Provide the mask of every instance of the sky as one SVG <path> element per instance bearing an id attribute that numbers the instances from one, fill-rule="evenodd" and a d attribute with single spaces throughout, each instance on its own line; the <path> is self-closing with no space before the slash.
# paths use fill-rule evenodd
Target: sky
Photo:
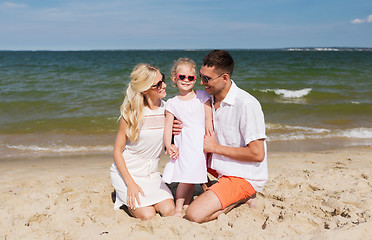
<path id="1" fill-rule="evenodd" d="M 4 1 L 0 0 L 0 50 L 85 50 L 150 49 L 263 49 L 299 47 L 372 47 L 372 0 L 222 0 L 103 0 L 14 0 Z"/>

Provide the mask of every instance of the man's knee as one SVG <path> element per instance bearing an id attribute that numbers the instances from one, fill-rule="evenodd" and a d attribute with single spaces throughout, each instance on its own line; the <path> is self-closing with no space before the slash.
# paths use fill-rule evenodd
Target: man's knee
<path id="1" fill-rule="evenodd" d="M 186 212 L 186 217 L 189 221 L 194 222 L 200 223 L 204 222 L 205 218 L 204 220 L 200 214 L 199 215 L 197 210 L 198 209 L 194 209 L 191 204 L 187 209 Z"/>
<path id="2" fill-rule="evenodd" d="M 215 214 L 219 212 L 221 210 L 222 206 L 218 198 L 214 192 L 210 190 L 207 190 L 206 192 L 201 195 L 193 202 L 191 204 L 186 211 L 186 218 L 191 221 L 194 222 L 200 223 L 209 221 L 214 219 Z"/>

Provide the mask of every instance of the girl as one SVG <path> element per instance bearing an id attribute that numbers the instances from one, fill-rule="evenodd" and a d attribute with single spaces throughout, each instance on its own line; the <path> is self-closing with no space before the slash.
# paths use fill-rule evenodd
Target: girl
<path id="1" fill-rule="evenodd" d="M 111 168 L 111 180 L 116 192 L 116 199 L 114 207 L 116 209 L 120 208 L 123 204 L 127 206 L 130 214 L 137 218 L 144 220 L 154 217 L 157 211 L 164 216 L 169 216 L 174 214 L 174 204 L 172 195 L 169 189 L 162 180 L 158 168 L 159 159 L 164 147 L 163 139 L 164 125 L 165 120 L 164 115 L 164 103 L 161 99 L 166 96 L 164 77 L 157 68 L 147 64 L 140 64 L 136 66 L 131 74 L 131 81 L 127 89 L 125 98 L 121 108 L 120 126 L 116 139 L 114 149 L 114 162 Z"/>
<path id="2" fill-rule="evenodd" d="M 205 133 L 213 131 L 212 118 L 212 111 L 209 96 L 205 91 L 198 90 L 194 92 L 193 87 L 196 81 L 195 69 L 196 65 L 193 60 L 186 58 L 180 58 L 174 64 L 171 71 L 171 78 L 179 90 L 178 96 L 168 100 L 166 104 L 166 116 L 164 132 L 164 141 L 166 148 L 166 154 L 169 154 L 171 158 L 164 169 L 163 178 L 166 183 L 179 182 L 176 194 L 176 202 L 175 215 L 182 216 L 183 205 L 186 210 L 190 201 L 194 188 L 194 184 L 207 182 L 207 173 L 205 155 L 203 151 L 203 141 Z M 172 131 L 173 120 L 176 118 L 182 121 L 183 127 L 182 133 L 174 137 L 175 145 L 171 145 Z"/>

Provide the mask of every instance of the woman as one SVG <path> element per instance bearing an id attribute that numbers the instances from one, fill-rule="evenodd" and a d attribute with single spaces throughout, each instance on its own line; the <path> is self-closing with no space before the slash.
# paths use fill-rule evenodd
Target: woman
<path id="1" fill-rule="evenodd" d="M 164 216 L 170 216 L 174 214 L 174 204 L 173 197 L 169 189 L 161 179 L 158 169 L 158 164 L 160 156 L 164 149 L 163 136 L 165 116 L 164 115 L 164 103 L 161 99 L 166 96 L 164 77 L 157 68 L 147 64 L 138 64 L 131 73 L 131 81 L 127 89 L 125 98 L 120 110 L 121 114 L 120 125 L 114 147 L 114 162 L 111 168 L 111 178 L 113 186 L 116 191 L 116 199 L 114 208 L 118 210 L 123 204 L 128 207 L 128 211 L 135 217 L 144 220 L 149 219 L 155 216 L 157 212 Z"/>

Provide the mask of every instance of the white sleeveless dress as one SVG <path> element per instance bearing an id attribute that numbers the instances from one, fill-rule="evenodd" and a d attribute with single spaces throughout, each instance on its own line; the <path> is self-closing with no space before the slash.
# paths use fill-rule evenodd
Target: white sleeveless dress
<path id="1" fill-rule="evenodd" d="M 139 195 L 141 206 L 136 201 L 136 208 L 141 207 L 150 206 L 167 199 L 173 199 L 171 192 L 162 179 L 158 167 L 160 157 L 164 150 L 164 145 L 163 138 L 165 118 L 164 111 L 164 102 L 162 101 L 161 107 L 155 110 L 152 110 L 146 107 L 144 109 L 144 119 L 140 134 L 139 141 L 135 143 L 127 141 L 123 154 L 124 159 L 128 170 L 135 182 L 141 187 L 144 192 L 145 196 Z M 119 209 L 123 204 L 127 206 L 127 187 L 114 161 L 111 167 L 111 172 L 110 173 L 112 184 L 116 191 L 116 200 L 114 205 L 114 209 Z"/>
<path id="2" fill-rule="evenodd" d="M 203 149 L 203 144 L 205 132 L 205 115 L 204 104 L 210 97 L 205 91 L 197 90 L 196 95 L 193 99 L 185 101 L 179 99 L 177 96 L 168 100 L 166 104 L 166 110 L 173 114 L 178 120 L 182 121 L 183 128 L 182 129 L 181 134 L 174 136 L 174 141 L 179 151 L 179 155 L 177 159 L 172 159 L 167 163 L 163 172 L 163 178 L 166 183 L 177 182 L 195 184 L 207 182 L 207 177 L 206 158 Z"/>

